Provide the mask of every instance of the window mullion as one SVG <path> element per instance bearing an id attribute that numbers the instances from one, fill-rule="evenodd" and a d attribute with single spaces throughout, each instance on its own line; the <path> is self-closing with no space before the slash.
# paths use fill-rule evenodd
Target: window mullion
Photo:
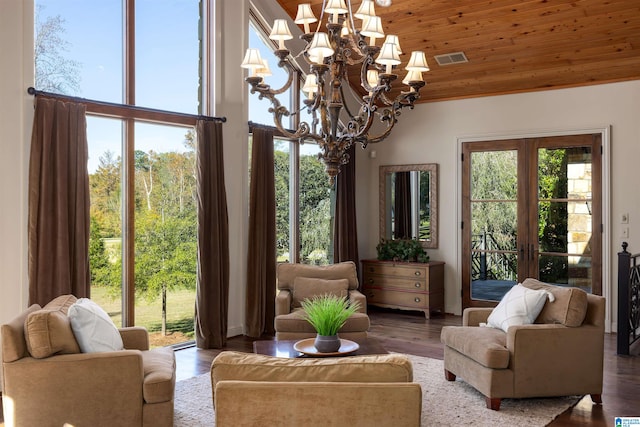
<path id="1" fill-rule="evenodd" d="M 123 147 L 123 167 L 122 218 L 123 234 L 122 257 L 123 261 L 122 276 L 122 320 L 123 326 L 135 326 L 135 277 L 134 273 L 135 245 L 134 209 L 135 203 L 135 172 L 134 168 L 135 146 L 135 121 L 127 118 L 124 122 Z M 135 0 L 125 0 L 124 33 L 124 104 L 135 105 Z"/>
<path id="2" fill-rule="evenodd" d="M 290 239 L 291 258 L 295 263 L 299 263 L 301 259 L 300 254 L 300 249 L 301 243 L 299 229 L 300 220 L 299 197 L 300 180 L 299 167 L 299 142 L 293 140 L 289 142 L 290 150 L 290 183 L 289 187 L 290 195 L 289 199 L 290 203 L 289 209 L 290 215 L 289 231 Z"/>

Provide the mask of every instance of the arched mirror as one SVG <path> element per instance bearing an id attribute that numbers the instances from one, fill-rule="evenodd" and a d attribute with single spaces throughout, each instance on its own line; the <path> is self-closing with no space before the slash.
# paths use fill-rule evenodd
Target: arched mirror
<path id="1" fill-rule="evenodd" d="M 380 166 L 379 184 L 380 236 L 385 239 L 406 239 L 415 238 L 420 240 L 424 248 L 438 248 L 438 197 L 437 192 L 438 164 L 416 164 L 407 165 Z"/>

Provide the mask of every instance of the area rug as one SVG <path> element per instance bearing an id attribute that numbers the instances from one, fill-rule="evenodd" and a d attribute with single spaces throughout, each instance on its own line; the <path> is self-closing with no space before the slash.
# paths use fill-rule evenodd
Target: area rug
<path id="1" fill-rule="evenodd" d="M 443 371 L 443 361 L 424 357 L 409 355 L 414 368 L 414 381 L 421 384 L 423 393 L 422 426 L 448 426 L 467 425 L 496 427 L 501 426 L 546 426 L 560 414 L 578 402 L 581 396 L 534 399 L 503 399 L 499 412 L 486 409 L 484 396 L 460 379 L 453 382 L 445 381 Z M 195 427 L 214 426 L 215 419 L 212 407 L 210 375 L 205 374 L 178 382 L 176 386 L 174 427 Z"/>

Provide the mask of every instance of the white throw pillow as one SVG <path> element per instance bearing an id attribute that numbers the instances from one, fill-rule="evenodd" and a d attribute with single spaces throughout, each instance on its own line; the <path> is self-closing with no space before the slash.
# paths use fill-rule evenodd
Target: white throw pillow
<path id="1" fill-rule="evenodd" d="M 552 296 L 547 291 L 530 289 L 525 287 L 519 283 L 511 288 L 494 309 L 488 318 L 488 326 L 501 329 L 507 332 L 509 326 L 516 325 L 532 324 L 542 310 L 548 296 L 553 302 Z"/>
<path id="2" fill-rule="evenodd" d="M 101 352 L 122 350 L 124 348 L 122 339 L 118 329 L 109 316 L 100 306 L 93 301 L 87 298 L 80 298 L 68 308 L 68 316 L 76 339 L 82 352 L 84 353 Z"/>

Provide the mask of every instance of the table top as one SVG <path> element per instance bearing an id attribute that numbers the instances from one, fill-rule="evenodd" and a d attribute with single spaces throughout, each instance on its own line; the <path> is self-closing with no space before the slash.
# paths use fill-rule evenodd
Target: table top
<path id="1" fill-rule="evenodd" d="M 302 354 L 294 349 L 294 345 L 298 340 L 259 340 L 253 342 L 253 349 L 254 353 L 259 354 L 285 358 L 312 357 Z M 362 340 L 351 340 L 359 344 L 359 348 L 353 353 L 348 354 L 350 355 L 363 355 L 388 354 L 388 352 L 375 338 L 369 338 Z M 346 356 L 337 356 L 341 358 Z"/>

